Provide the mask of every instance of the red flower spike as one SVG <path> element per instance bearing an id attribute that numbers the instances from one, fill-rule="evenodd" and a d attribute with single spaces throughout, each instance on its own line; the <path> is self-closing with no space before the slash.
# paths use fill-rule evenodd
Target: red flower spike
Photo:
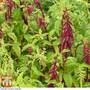
<path id="1" fill-rule="evenodd" d="M 28 52 L 31 56 L 33 49 L 31 47 L 29 49 L 28 47 Z"/>
<path id="2" fill-rule="evenodd" d="M 57 64 L 57 61 L 55 61 L 52 65 L 50 70 L 49 71 L 50 77 L 51 75 L 50 80 L 56 80 L 58 77 L 57 71 L 58 67 L 56 64 Z"/>
<path id="3" fill-rule="evenodd" d="M 27 8 L 27 10 L 28 14 L 32 14 L 32 13 L 34 9 L 33 5 L 29 5 Z"/>
<path id="4" fill-rule="evenodd" d="M 60 50 L 63 51 L 65 49 L 71 49 L 74 39 L 72 31 L 72 27 L 70 26 L 73 24 L 71 24 L 69 15 L 67 9 L 64 11 L 64 13 L 62 17 L 62 28 L 63 30 L 61 36 L 61 46 Z"/>
<path id="5" fill-rule="evenodd" d="M 15 2 L 14 4 L 13 0 L 6 0 L 6 3 L 9 9 L 13 9 L 15 6 Z"/>
<path id="6" fill-rule="evenodd" d="M 85 42 L 83 48 L 84 55 L 84 59 L 85 63 L 88 63 L 86 64 L 90 65 L 90 52 L 89 43 L 87 42 Z"/>
<path id="7" fill-rule="evenodd" d="M 5 15 L 5 19 L 7 20 L 11 18 L 11 10 L 8 9 Z"/>
<path id="8" fill-rule="evenodd" d="M 38 5 L 40 3 L 39 0 L 35 0 L 35 4 Z"/>
<path id="9" fill-rule="evenodd" d="M 37 22 L 39 27 L 42 29 L 46 28 L 45 27 L 45 19 L 43 17 L 39 17 Z"/>
<path id="10" fill-rule="evenodd" d="M 5 15 L 6 20 L 11 19 L 12 12 L 16 5 L 15 4 L 13 1 L 14 0 L 6 0 L 6 4 L 8 8 L 8 9 Z"/>
<path id="11" fill-rule="evenodd" d="M 51 76 L 50 80 L 56 80 L 58 77 L 57 72 L 53 71 L 51 74 Z"/>

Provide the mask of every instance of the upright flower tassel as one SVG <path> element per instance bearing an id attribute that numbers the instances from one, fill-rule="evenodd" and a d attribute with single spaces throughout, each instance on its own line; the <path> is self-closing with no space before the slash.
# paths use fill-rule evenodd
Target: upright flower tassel
<path id="1" fill-rule="evenodd" d="M 58 78 L 57 69 L 58 71 L 57 61 L 55 60 L 51 67 L 51 69 L 49 71 L 50 76 L 50 80 L 57 80 Z M 48 87 L 54 87 L 54 84 L 50 83 L 49 85 L 48 83 Z"/>
<path id="2" fill-rule="evenodd" d="M 28 49 L 28 53 L 31 55 L 33 51 L 32 47 L 29 47 Z"/>
<path id="3" fill-rule="evenodd" d="M 6 0 L 6 5 L 7 3 L 8 8 L 13 9 L 14 8 L 14 4 L 13 0 Z"/>
<path id="4" fill-rule="evenodd" d="M 37 23 L 38 25 L 41 29 L 45 29 L 45 23 L 46 25 L 45 20 L 43 17 L 38 17 Z"/>
<path id="5" fill-rule="evenodd" d="M 13 0 L 6 0 L 7 10 L 6 15 L 5 16 L 6 20 L 11 19 L 12 10 L 15 8 L 15 2 L 14 4 Z"/>
<path id="6" fill-rule="evenodd" d="M 89 44 L 90 43 L 86 42 L 85 41 L 83 49 L 84 55 L 84 59 L 85 63 L 88 63 L 86 64 L 90 65 L 90 51 Z"/>
<path id="7" fill-rule="evenodd" d="M 35 4 L 38 5 L 40 3 L 39 0 L 35 0 Z"/>
<path id="8" fill-rule="evenodd" d="M 29 5 L 27 8 L 27 11 L 29 15 L 31 15 L 34 9 L 33 5 Z"/>
<path id="9" fill-rule="evenodd" d="M 71 49 L 74 39 L 71 25 L 72 25 L 70 21 L 70 18 L 67 10 L 68 9 L 64 10 L 64 13 L 62 17 L 62 27 L 61 40 L 61 46 L 60 51 L 63 51 L 65 49 Z"/>

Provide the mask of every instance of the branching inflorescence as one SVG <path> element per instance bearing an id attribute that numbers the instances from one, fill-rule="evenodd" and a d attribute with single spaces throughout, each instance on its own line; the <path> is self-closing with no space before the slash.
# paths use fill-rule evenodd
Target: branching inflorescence
<path id="1" fill-rule="evenodd" d="M 60 51 L 63 51 L 65 49 L 71 49 L 74 39 L 72 29 L 72 25 L 70 19 L 70 17 L 66 8 L 64 11 L 64 13 L 62 17 L 62 27 L 61 40 L 61 46 Z"/>

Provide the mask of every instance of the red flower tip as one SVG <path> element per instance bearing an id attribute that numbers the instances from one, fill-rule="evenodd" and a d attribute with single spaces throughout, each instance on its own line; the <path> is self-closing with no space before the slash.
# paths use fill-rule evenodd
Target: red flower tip
<path id="1" fill-rule="evenodd" d="M 90 65 L 90 51 L 89 44 L 90 46 L 89 42 L 85 42 L 83 48 L 84 55 L 84 59 L 85 63 L 88 63 L 86 64 Z"/>
<path id="2" fill-rule="evenodd" d="M 15 5 L 13 1 L 14 0 L 6 0 L 6 3 L 9 9 L 10 8 L 11 9 L 15 7 Z"/>
<path id="3" fill-rule="evenodd" d="M 33 50 L 32 47 L 29 47 L 28 49 L 28 53 L 31 55 Z"/>
<path id="4" fill-rule="evenodd" d="M 38 5 L 40 3 L 39 0 L 35 0 L 35 4 Z"/>
<path id="5" fill-rule="evenodd" d="M 45 27 L 45 19 L 43 17 L 39 17 L 37 22 L 39 27 L 42 29 L 46 28 Z"/>
<path id="6" fill-rule="evenodd" d="M 27 8 L 27 10 L 28 14 L 32 14 L 32 13 L 34 9 L 33 5 L 29 5 Z"/>
<path id="7" fill-rule="evenodd" d="M 6 21 L 7 20 L 11 19 L 13 9 L 15 9 L 16 5 L 13 1 L 14 0 L 6 0 L 6 4 L 8 8 L 6 13 L 5 16 Z"/>
<path id="8" fill-rule="evenodd" d="M 57 71 L 58 67 L 56 64 L 57 64 L 57 61 L 55 61 L 52 65 L 50 70 L 49 71 L 50 76 L 51 76 L 50 80 L 56 80 L 58 77 Z"/>
<path id="9" fill-rule="evenodd" d="M 54 84 L 48 84 L 48 88 L 53 88 L 54 86 Z"/>

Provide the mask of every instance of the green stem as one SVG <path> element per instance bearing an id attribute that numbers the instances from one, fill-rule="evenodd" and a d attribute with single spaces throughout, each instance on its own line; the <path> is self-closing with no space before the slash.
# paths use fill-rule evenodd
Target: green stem
<path id="1" fill-rule="evenodd" d="M 86 74 L 86 79 L 88 82 L 88 69 L 87 67 Z"/>

